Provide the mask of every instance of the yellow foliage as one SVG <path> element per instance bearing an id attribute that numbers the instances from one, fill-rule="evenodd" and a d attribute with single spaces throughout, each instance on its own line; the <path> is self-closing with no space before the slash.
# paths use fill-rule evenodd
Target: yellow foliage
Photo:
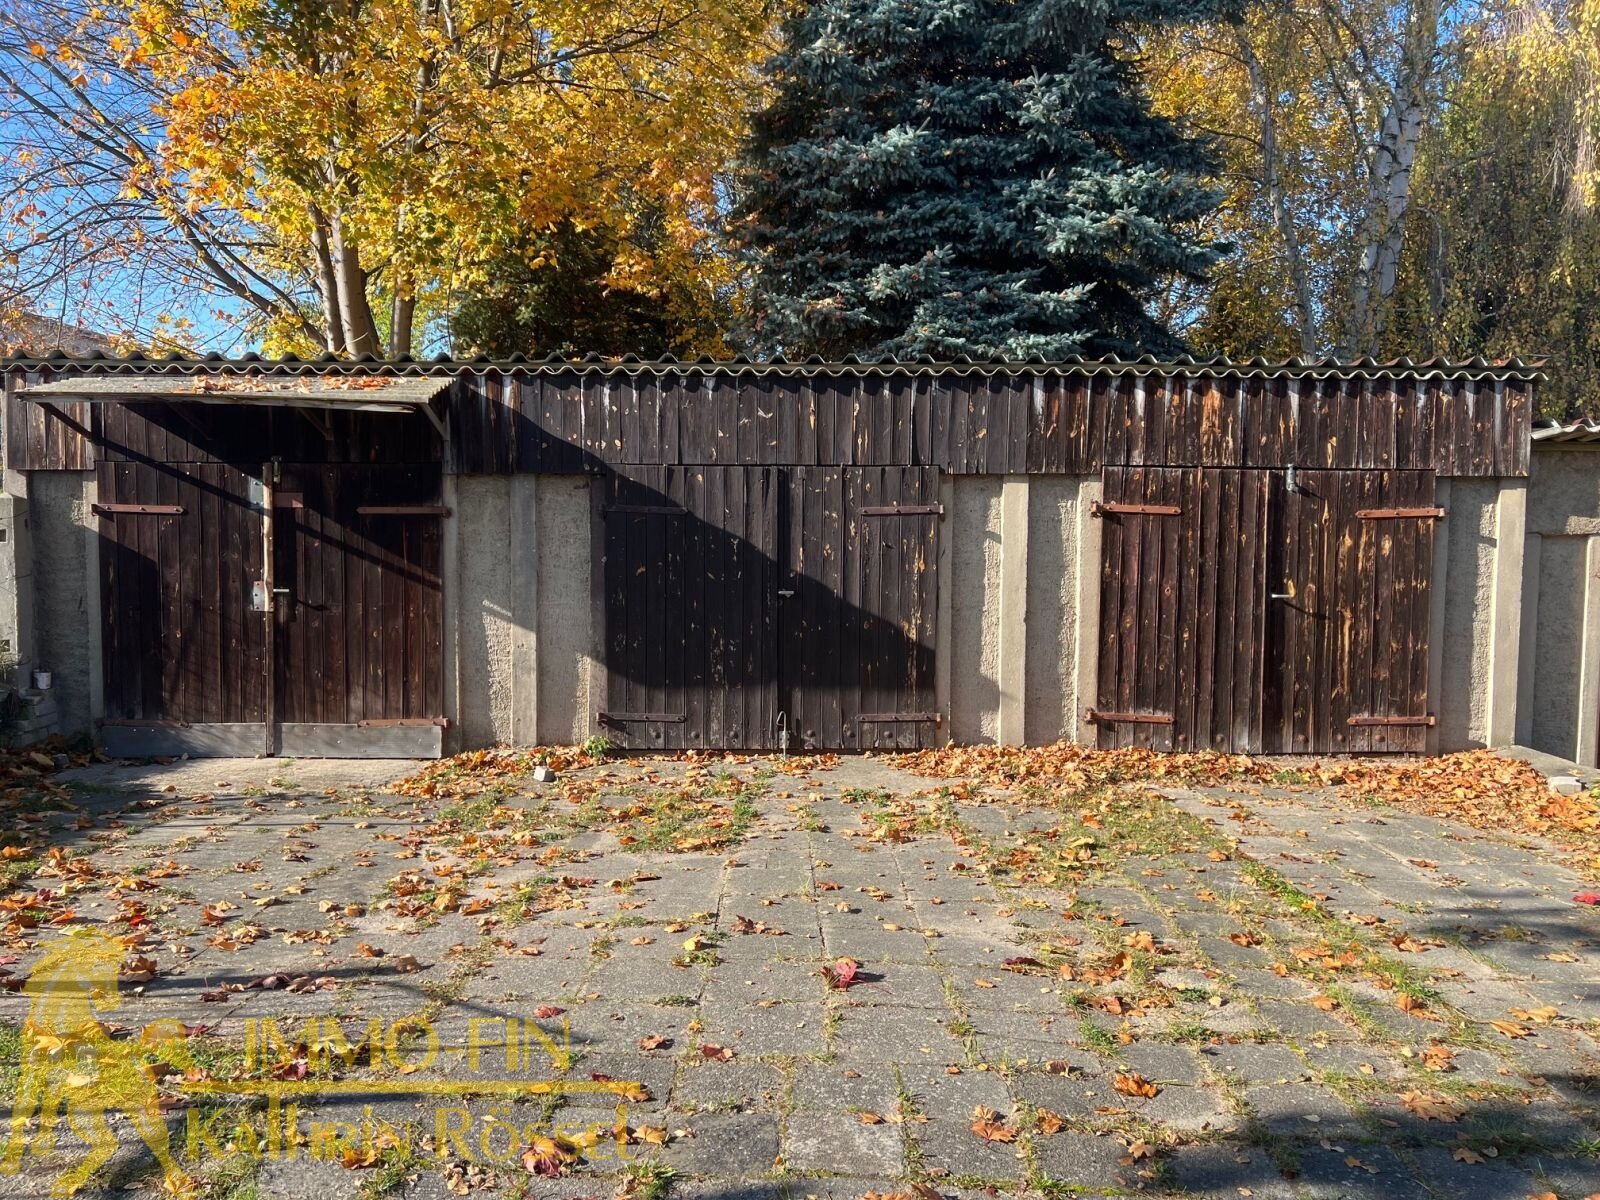
<path id="1" fill-rule="evenodd" d="M 617 283 L 646 291 L 663 276 L 722 288 L 726 266 L 704 249 L 715 207 L 714 171 L 725 161 L 755 85 L 753 66 L 766 52 L 766 11 L 752 0 L 358 0 L 289 7 L 263 0 L 132 0 L 104 8 L 79 30 L 80 38 L 121 39 L 123 64 L 153 80 L 162 96 L 156 115 L 166 126 L 162 182 L 181 203 L 234 211 L 276 248 L 257 268 L 311 281 L 325 256 L 340 268 L 339 246 L 355 256 L 355 278 L 381 316 L 381 304 L 397 295 L 440 309 L 479 280 L 496 254 L 562 222 L 608 228 L 626 245 L 641 212 L 654 222 L 648 251 L 632 248 L 616 265 Z M 288 311 L 266 332 L 285 349 L 303 338 L 304 322 Z"/>

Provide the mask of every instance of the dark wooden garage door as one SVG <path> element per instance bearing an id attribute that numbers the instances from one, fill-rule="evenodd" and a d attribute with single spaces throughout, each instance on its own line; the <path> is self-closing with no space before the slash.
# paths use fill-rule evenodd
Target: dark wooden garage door
<path id="1" fill-rule="evenodd" d="M 937 470 L 914 468 L 823 469 L 705 466 L 636 468 L 598 480 L 606 673 L 600 722 L 614 741 L 628 747 L 778 749 L 785 729 L 791 750 L 931 745 L 942 737 L 934 690 L 939 508 Z"/>
<path id="2" fill-rule="evenodd" d="M 282 465 L 275 491 L 273 538 L 275 553 L 276 698 L 282 745 L 310 753 L 323 741 L 329 753 L 352 740 L 401 744 L 409 736 L 398 731 L 441 726 L 444 719 L 441 570 L 442 535 L 441 478 L 437 465 Z"/>
<path id="3" fill-rule="evenodd" d="M 1264 691 L 1264 748 L 1273 753 L 1333 751 L 1423 751 L 1431 721 L 1428 692 L 1429 625 L 1435 525 L 1434 474 L 1428 471 L 1299 471 L 1291 490 L 1282 472 L 1271 473 L 1270 579 L 1279 598 L 1269 605 L 1266 638 L 1270 649 Z"/>
<path id="4" fill-rule="evenodd" d="M 936 630 L 939 590 L 939 537 L 942 514 L 936 468 L 881 467 L 849 469 L 807 467 L 787 471 L 781 554 L 786 582 L 780 597 L 781 624 L 782 708 L 794 747 L 835 749 L 916 748 L 941 744 L 947 739 L 935 693 Z"/>
<path id="5" fill-rule="evenodd" d="M 1103 474 L 1101 638 L 1098 692 L 1093 714 L 1101 745 L 1255 753 L 1421 750 L 1430 721 L 1427 691 L 1429 588 L 1432 572 L 1433 474 L 1419 471 L 1300 471 L 1291 483 L 1283 471 L 1185 468 L 1119 468 Z"/>
<path id="6" fill-rule="evenodd" d="M 266 715 L 266 623 L 252 607 L 251 582 L 263 576 L 262 522 L 251 476 L 236 464 L 211 464 L 159 467 L 141 463 L 101 461 L 97 467 L 99 562 L 101 582 L 104 713 L 108 727 L 155 723 L 249 727 L 240 731 L 240 752 L 259 753 L 264 746 L 262 725 Z"/>
<path id="7" fill-rule="evenodd" d="M 761 748 L 771 744 L 775 712 L 776 469 L 707 466 L 635 468 L 630 476 L 612 474 L 598 480 L 602 534 L 606 688 L 599 720 L 613 742 L 632 748 Z"/>
<path id="8" fill-rule="evenodd" d="M 159 464 L 103 461 L 97 467 L 105 711 L 101 737 L 116 754 L 438 754 L 443 717 L 439 467 L 284 465 L 275 481 L 267 467 L 209 463 Z"/>

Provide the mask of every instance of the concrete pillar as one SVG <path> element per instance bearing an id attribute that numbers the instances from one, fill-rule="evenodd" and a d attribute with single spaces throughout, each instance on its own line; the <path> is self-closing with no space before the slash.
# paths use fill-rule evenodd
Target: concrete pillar
<path id="1" fill-rule="evenodd" d="M 1001 485 L 1001 556 L 999 602 L 999 706 L 996 741 L 1004 746 L 1025 744 L 1025 707 L 1026 687 L 1028 531 L 1029 482 L 1026 476 L 1007 476 Z"/>
<path id="2" fill-rule="evenodd" d="M 1433 556 L 1429 598 L 1430 603 L 1428 680 L 1428 711 L 1436 716 L 1436 723 L 1427 729 L 1424 750 L 1432 755 L 1440 750 L 1440 726 L 1438 719 L 1443 702 L 1443 693 L 1450 543 L 1451 480 L 1443 479 L 1436 482 L 1435 502 L 1446 514 L 1444 520 L 1433 521 Z"/>
<path id="3" fill-rule="evenodd" d="M 944 473 L 939 480 L 939 501 L 942 507 L 938 560 L 938 592 L 936 601 L 935 656 L 935 703 L 944 720 L 939 732 L 943 740 L 953 740 L 952 683 L 954 651 L 953 634 L 953 600 L 955 583 L 953 561 L 954 539 L 954 477 Z"/>
<path id="4" fill-rule="evenodd" d="M 1068 735 L 1077 743 L 1091 745 L 1097 742 L 1097 730 L 1085 718 L 1086 711 L 1097 703 L 1098 682 L 1103 520 L 1092 515 L 1092 508 L 1103 499 L 1102 481 L 1097 477 L 1080 483 L 1077 511 L 1076 611 L 1075 686 L 1076 700 Z"/>
<path id="5" fill-rule="evenodd" d="M 1591 536 L 1585 539 L 1585 563 L 1583 605 L 1583 631 L 1580 652 L 1580 667 L 1575 760 L 1582 765 L 1592 767 L 1600 766 L 1600 536 Z"/>
<path id="6" fill-rule="evenodd" d="M 27 673 L 36 662 L 35 648 L 32 539 L 29 524 L 29 503 L 25 500 L 8 496 L 0 500 L 0 665 L 10 665 L 16 678 L 0 678 L 0 683 L 21 687 L 27 683 Z"/>
<path id="7" fill-rule="evenodd" d="M 100 577 L 100 549 L 99 518 L 95 511 L 98 495 L 97 476 L 88 472 L 84 484 L 84 563 L 85 575 L 84 588 L 88 650 L 88 707 L 91 730 L 98 743 L 100 721 L 105 717 L 104 678 L 104 660 L 102 648 L 103 618 L 103 599 Z"/>
<path id="8" fill-rule="evenodd" d="M 1516 665 L 1516 712 L 1514 724 L 1514 742 L 1527 747 L 1533 743 L 1539 614 L 1539 590 L 1541 571 L 1543 537 L 1539 534 L 1528 534 L 1525 538 L 1521 572 L 1521 616 Z"/>
<path id="9" fill-rule="evenodd" d="M 538 682 L 539 560 L 536 475 L 524 474 L 512 477 L 509 482 L 509 541 L 511 592 L 511 738 L 514 745 L 527 746 L 538 743 Z"/>
<path id="10" fill-rule="evenodd" d="M 441 547 L 441 595 L 444 714 L 450 721 L 444 732 L 443 749 L 446 754 L 456 753 L 461 748 L 460 653 L 461 596 L 464 582 L 460 558 L 460 514 L 456 475 L 447 473 L 442 476 L 441 504 L 450 512 L 443 520 Z"/>
<path id="11" fill-rule="evenodd" d="M 1517 715 L 1519 666 L 1522 653 L 1523 601 L 1525 588 L 1526 520 L 1526 479 L 1502 480 L 1497 494 L 1489 657 L 1489 693 L 1487 709 L 1487 742 L 1492 748 L 1513 745 L 1518 731 Z"/>

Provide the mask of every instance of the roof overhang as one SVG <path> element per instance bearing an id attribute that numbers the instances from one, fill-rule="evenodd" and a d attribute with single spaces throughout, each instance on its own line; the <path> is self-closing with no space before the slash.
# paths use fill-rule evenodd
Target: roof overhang
<path id="1" fill-rule="evenodd" d="M 268 407 L 394 414 L 421 413 L 444 435 L 443 417 L 433 401 L 452 384 L 449 376 L 404 377 L 329 375 L 325 377 L 309 375 L 286 376 L 209 374 L 196 376 L 176 375 L 86 375 L 18 387 L 16 397 L 51 408 L 58 402 L 123 403 L 191 403 L 227 407 Z"/>
<path id="2" fill-rule="evenodd" d="M 1600 423 L 1585 418 L 1565 423 L 1549 420 L 1536 422 L 1530 437 L 1535 444 L 1572 446 L 1577 445 L 1593 449 L 1600 448 Z"/>

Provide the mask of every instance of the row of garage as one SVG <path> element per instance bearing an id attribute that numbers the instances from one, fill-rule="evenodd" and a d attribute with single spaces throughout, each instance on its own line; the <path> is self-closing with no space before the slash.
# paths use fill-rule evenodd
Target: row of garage
<path id="1" fill-rule="evenodd" d="M 1526 486 L 1536 372 L 1517 364 L 457 364 L 410 366 L 102 360 L 15 363 L 5 374 L 7 489 L 38 528 L 29 574 L 78 572 L 82 614 L 34 611 L 33 658 L 83 657 L 57 664 L 78 723 L 116 753 L 431 754 L 486 741 L 553 742 L 600 734 L 622 747 L 853 750 L 1069 737 L 1105 745 L 1266 753 L 1419 750 L 1489 741 L 1510 717 L 1488 661 L 1448 662 L 1450 630 L 1500 620 L 1521 588 L 1504 544 Z M 1452 535 L 1465 520 L 1488 540 Z"/>

